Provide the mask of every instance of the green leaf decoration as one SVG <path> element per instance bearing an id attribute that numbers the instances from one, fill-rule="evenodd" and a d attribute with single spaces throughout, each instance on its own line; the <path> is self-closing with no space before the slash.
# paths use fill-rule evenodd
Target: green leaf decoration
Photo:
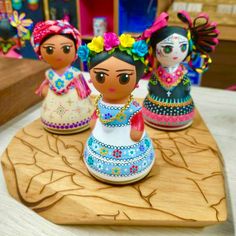
<path id="1" fill-rule="evenodd" d="M 112 54 L 115 50 L 115 48 L 111 49 L 109 52 L 108 50 L 108 54 Z"/>
<path id="2" fill-rule="evenodd" d="M 140 60 L 140 58 L 134 54 L 133 53 L 133 57 L 134 61 Z"/>
<path id="3" fill-rule="evenodd" d="M 130 49 L 126 50 L 127 54 L 132 56 L 132 53 Z"/>
<path id="4" fill-rule="evenodd" d="M 189 84 L 190 84 L 190 82 L 189 78 L 185 78 L 183 82 L 183 83 L 185 86 Z"/>
<path id="5" fill-rule="evenodd" d="M 150 83 L 153 85 L 157 85 L 157 81 L 152 79 L 150 79 L 149 82 Z"/>
<path id="6" fill-rule="evenodd" d="M 120 45 L 119 44 L 119 49 L 122 51 L 124 51 L 128 49 L 124 47 Z"/>

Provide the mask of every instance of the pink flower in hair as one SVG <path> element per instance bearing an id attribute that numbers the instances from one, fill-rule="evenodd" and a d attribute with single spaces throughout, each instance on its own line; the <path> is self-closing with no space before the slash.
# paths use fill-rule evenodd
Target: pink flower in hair
<path id="1" fill-rule="evenodd" d="M 111 32 L 107 33 L 104 33 L 104 42 L 105 50 L 108 51 L 110 50 L 114 47 L 118 46 L 120 43 L 119 39 L 115 33 Z"/>

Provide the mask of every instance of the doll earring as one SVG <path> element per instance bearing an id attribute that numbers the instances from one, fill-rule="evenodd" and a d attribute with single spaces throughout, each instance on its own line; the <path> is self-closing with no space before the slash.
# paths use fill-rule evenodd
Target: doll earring
<path id="1" fill-rule="evenodd" d="M 42 60 L 42 56 L 40 55 L 38 55 L 38 57 L 41 61 Z"/>
<path id="2" fill-rule="evenodd" d="M 92 80 L 90 79 L 87 81 L 90 83 L 92 83 Z"/>
<path id="3" fill-rule="evenodd" d="M 135 88 L 139 88 L 139 84 L 136 84 Z"/>

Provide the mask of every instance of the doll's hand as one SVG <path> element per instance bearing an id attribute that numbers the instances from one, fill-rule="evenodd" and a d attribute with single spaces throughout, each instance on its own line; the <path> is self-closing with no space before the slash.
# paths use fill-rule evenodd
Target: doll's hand
<path id="1" fill-rule="evenodd" d="M 144 130 L 144 122 L 142 114 L 142 112 L 140 111 L 131 118 L 131 125 L 130 138 L 134 141 L 138 142 L 142 137 Z"/>
<path id="2" fill-rule="evenodd" d="M 41 93 L 44 98 L 46 97 L 48 93 L 49 85 L 45 85 L 42 90 L 42 93 Z"/>
<path id="3" fill-rule="evenodd" d="M 131 139 L 136 142 L 140 141 L 141 137 L 142 139 L 143 131 L 140 131 L 135 129 L 131 129 L 130 136 Z"/>

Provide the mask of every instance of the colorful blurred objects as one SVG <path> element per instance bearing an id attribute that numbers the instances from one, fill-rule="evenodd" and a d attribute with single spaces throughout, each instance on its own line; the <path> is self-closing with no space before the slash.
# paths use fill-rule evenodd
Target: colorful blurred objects
<path id="1" fill-rule="evenodd" d="M 39 7 L 39 0 L 28 0 L 28 4 L 27 4 L 29 9 L 33 11 L 36 11 Z"/>
<path id="2" fill-rule="evenodd" d="M 26 17 L 25 13 L 18 14 L 18 12 L 14 10 L 10 16 L 4 12 L 1 11 L 0 30 L 0 56 L 8 57 L 21 58 L 20 50 L 25 44 L 25 40 L 30 40 L 30 30 L 29 30 L 33 23 L 31 19 L 26 19 Z"/>
<path id="3" fill-rule="evenodd" d="M 21 39 L 24 34 L 27 34 L 29 29 L 33 23 L 34 22 L 30 19 L 26 19 L 25 17 L 26 17 L 25 13 L 21 13 L 20 16 L 17 11 L 13 11 L 13 15 L 10 17 L 10 21 L 11 25 L 17 29 L 17 31 L 18 35 Z"/>
<path id="4" fill-rule="evenodd" d="M 12 0 L 12 6 L 14 10 L 20 10 L 22 7 L 22 0 Z"/>

